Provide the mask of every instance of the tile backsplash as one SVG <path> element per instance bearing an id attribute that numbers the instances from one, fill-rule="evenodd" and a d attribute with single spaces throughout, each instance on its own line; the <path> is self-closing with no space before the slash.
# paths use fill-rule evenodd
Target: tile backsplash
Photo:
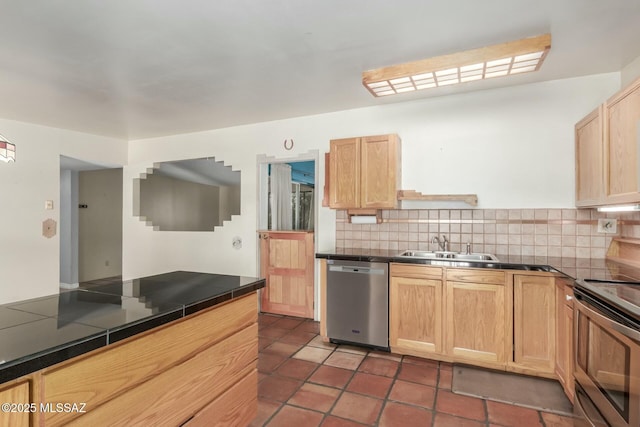
<path id="1" fill-rule="evenodd" d="M 382 210 L 382 224 L 350 224 L 345 210 L 337 210 L 336 235 L 336 248 L 354 248 L 396 250 L 437 250 L 437 244 L 431 242 L 432 237 L 445 235 L 450 242 L 450 251 L 464 251 L 467 242 L 471 243 L 473 252 L 514 255 L 557 256 L 584 258 L 603 258 L 612 238 L 618 236 L 640 238 L 640 212 L 616 214 L 598 212 L 594 209 L 413 209 L 408 210 Z M 597 233 L 598 218 L 614 218 L 618 220 L 617 234 Z"/>

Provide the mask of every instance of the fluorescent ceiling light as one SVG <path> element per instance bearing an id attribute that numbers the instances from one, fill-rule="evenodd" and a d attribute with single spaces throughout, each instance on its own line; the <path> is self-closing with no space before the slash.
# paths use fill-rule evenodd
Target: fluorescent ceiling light
<path id="1" fill-rule="evenodd" d="M 537 71 L 546 57 L 551 45 L 551 34 L 547 34 L 539 36 L 457 53 L 435 57 L 413 62 L 366 71 L 362 73 L 362 80 L 363 84 L 373 96 L 377 97 L 418 90 L 516 74 Z"/>
<path id="2" fill-rule="evenodd" d="M 598 206 L 597 211 L 602 212 L 623 212 L 640 211 L 640 205 L 619 205 L 617 206 L 607 206 L 599 207 Z"/>

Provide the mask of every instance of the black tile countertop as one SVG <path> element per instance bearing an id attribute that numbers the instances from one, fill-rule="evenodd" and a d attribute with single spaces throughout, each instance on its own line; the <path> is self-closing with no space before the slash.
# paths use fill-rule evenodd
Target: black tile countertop
<path id="1" fill-rule="evenodd" d="M 560 273 L 572 278 L 587 278 L 603 280 L 640 280 L 640 270 L 636 268 L 599 258 L 552 257 L 503 255 L 495 254 L 499 261 L 475 261 L 444 259 L 422 259 L 398 256 L 403 251 L 391 250 L 347 249 L 336 249 L 316 253 L 316 258 L 339 260 L 368 261 L 411 263 L 455 267 L 490 268 L 553 272 Z"/>
<path id="2" fill-rule="evenodd" d="M 132 336 L 204 309 L 241 296 L 266 286 L 265 280 L 256 278 L 180 271 L 137 279 L 90 286 L 53 295 L 7 304 L 0 306 L 0 384 L 98 348 Z"/>

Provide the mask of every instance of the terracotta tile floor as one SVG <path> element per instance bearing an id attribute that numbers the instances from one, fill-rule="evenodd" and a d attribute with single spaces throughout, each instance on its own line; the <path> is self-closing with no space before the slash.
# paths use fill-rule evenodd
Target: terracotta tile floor
<path id="1" fill-rule="evenodd" d="M 408 427 L 569 427 L 573 426 L 573 419 L 530 409 L 451 393 L 452 368 L 450 364 L 412 357 L 367 350 L 363 348 L 325 343 L 318 335 L 319 324 L 310 320 L 264 314 L 259 315 L 259 356 L 258 415 L 250 426 L 289 427 L 347 427 L 351 426 Z"/>

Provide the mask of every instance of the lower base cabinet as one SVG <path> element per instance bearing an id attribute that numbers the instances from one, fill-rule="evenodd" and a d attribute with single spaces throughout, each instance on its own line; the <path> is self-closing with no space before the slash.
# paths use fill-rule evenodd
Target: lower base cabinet
<path id="1" fill-rule="evenodd" d="M 390 274 L 390 346 L 393 352 L 416 355 L 427 354 L 438 354 L 443 352 L 442 328 L 443 318 L 443 292 L 442 269 L 404 264 L 392 264 Z"/>
<path id="2" fill-rule="evenodd" d="M 555 368 L 556 340 L 556 291 L 555 278 L 550 276 L 528 275 L 515 274 L 513 278 L 514 307 L 513 311 L 514 351 L 513 364 L 553 375 Z"/>
<path id="3" fill-rule="evenodd" d="M 506 270 L 438 267 L 412 264 L 390 263 L 390 345 L 392 352 L 452 362 L 458 362 L 485 367 L 553 378 L 555 374 L 557 344 L 556 319 L 557 315 L 556 276 L 552 273 Z"/>
<path id="4" fill-rule="evenodd" d="M 501 365 L 506 362 L 505 345 L 505 286 L 493 284 L 453 282 L 447 281 L 446 306 L 446 349 L 448 354 L 460 361 L 479 362 Z"/>
<path id="5" fill-rule="evenodd" d="M 572 403 L 575 395 L 573 374 L 574 366 L 574 360 L 573 335 L 574 331 L 573 300 L 573 290 L 571 285 L 568 281 L 558 280 L 556 284 L 557 303 L 556 346 L 556 356 L 555 370 L 557 377 L 564 389 L 565 393 Z"/>

